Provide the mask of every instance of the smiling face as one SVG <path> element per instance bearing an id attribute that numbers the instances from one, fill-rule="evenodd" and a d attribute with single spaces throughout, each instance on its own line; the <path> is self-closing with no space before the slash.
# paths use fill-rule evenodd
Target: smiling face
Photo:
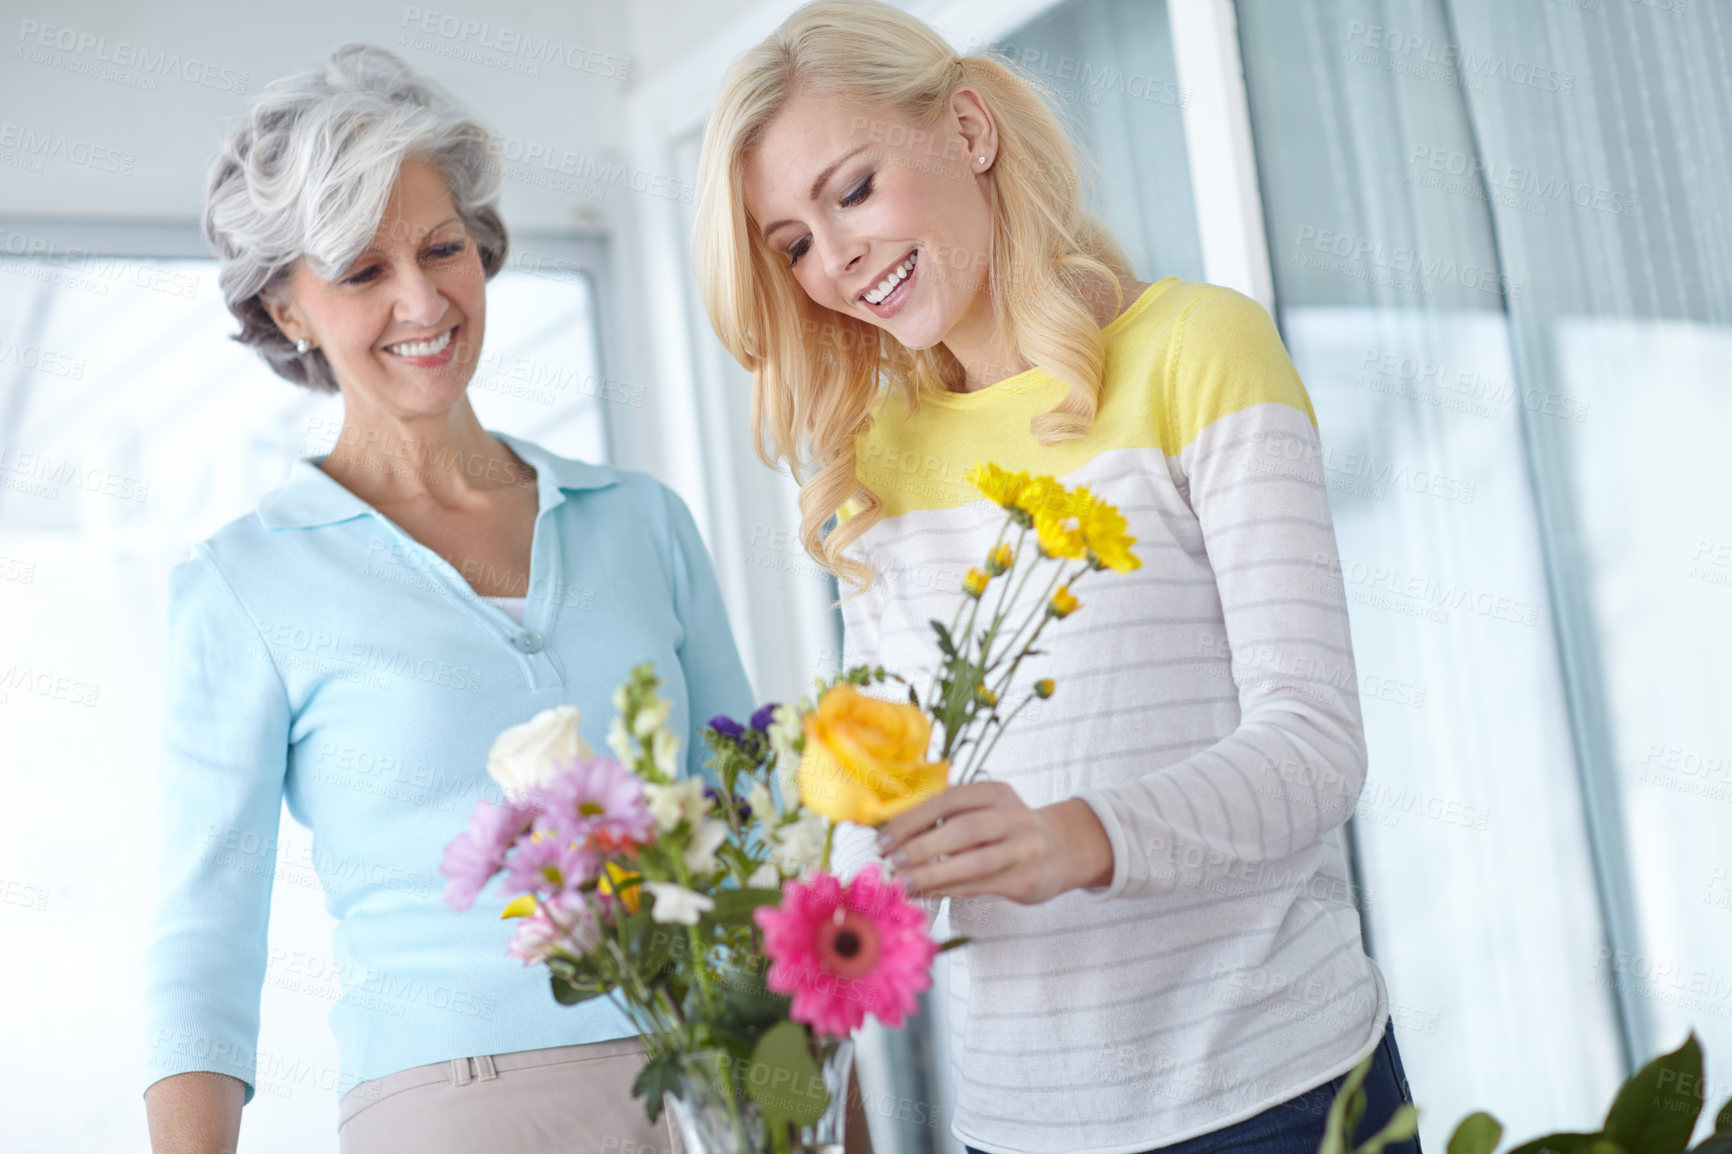
<path id="1" fill-rule="evenodd" d="M 991 119 L 974 90 L 960 87 L 937 123 L 926 126 L 836 97 L 805 93 L 794 95 L 775 117 L 743 165 L 743 196 L 755 230 L 815 304 L 881 327 L 909 349 L 926 349 L 942 342 L 966 364 L 994 341 L 991 308 L 986 289 L 993 226 L 983 173 L 991 167 L 996 139 Z"/>
<path id="2" fill-rule="evenodd" d="M 406 417 L 446 412 L 461 399 L 476 366 L 484 333 L 485 277 L 477 247 L 460 219 L 438 168 L 415 157 L 404 161 L 374 238 L 367 250 L 333 280 L 322 279 L 298 261 L 286 293 L 265 305 L 290 341 L 305 337 L 326 356 L 348 405 Z"/>

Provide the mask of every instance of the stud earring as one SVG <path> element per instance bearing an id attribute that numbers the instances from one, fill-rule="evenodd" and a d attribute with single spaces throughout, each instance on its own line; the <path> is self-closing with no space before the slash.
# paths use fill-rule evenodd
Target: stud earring
<path id="1" fill-rule="evenodd" d="M 298 339 L 295 343 L 296 352 L 301 355 L 305 355 L 311 349 L 311 344 L 308 338 L 303 337 Z"/>
<path id="2" fill-rule="evenodd" d="M 981 156 L 977 158 L 977 162 L 981 164 L 986 164 L 987 157 Z"/>

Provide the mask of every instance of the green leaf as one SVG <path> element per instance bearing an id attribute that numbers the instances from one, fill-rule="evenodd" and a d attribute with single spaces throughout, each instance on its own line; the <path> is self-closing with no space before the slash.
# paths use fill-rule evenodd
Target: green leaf
<path id="1" fill-rule="evenodd" d="M 1354 1154 L 1380 1154 L 1391 1143 L 1408 1141 L 1418 1132 L 1418 1111 L 1411 1103 L 1405 1103 L 1396 1109 L 1382 1129 L 1359 1147 Z"/>
<path id="2" fill-rule="evenodd" d="M 1729 1098 L 1716 1115 L 1714 1135 L 1732 1135 L 1732 1098 Z"/>
<path id="3" fill-rule="evenodd" d="M 1467 1116 L 1458 1125 L 1447 1146 L 1447 1154 L 1493 1154 L 1503 1134 L 1503 1127 L 1494 1117 L 1484 1112 L 1477 1112 Z"/>
<path id="4" fill-rule="evenodd" d="M 947 940 L 939 945 L 937 952 L 940 954 L 969 943 L 973 940 L 967 936 L 959 936 Z"/>
<path id="5" fill-rule="evenodd" d="M 1693 1148 L 1690 1154 L 1732 1154 L 1732 1134 L 1722 1134 L 1712 1136 L 1699 1145 Z"/>
<path id="6" fill-rule="evenodd" d="M 1603 1135 L 1596 1133 L 1561 1132 L 1533 1140 L 1510 1151 L 1509 1154 L 1587 1154 L 1603 1141 Z"/>
<path id="7" fill-rule="evenodd" d="M 1362 1085 L 1372 1063 L 1373 1056 L 1369 1056 L 1349 1073 L 1339 1092 L 1335 1095 L 1326 1118 L 1324 1139 L 1317 1154 L 1349 1154 L 1352 1148 L 1352 1135 L 1365 1108 L 1366 1098 Z"/>
<path id="8" fill-rule="evenodd" d="M 552 993 L 557 1003 L 568 1006 L 576 1005 L 602 995 L 607 990 L 587 968 L 564 958 L 551 958 L 548 963 Z"/>
<path id="9" fill-rule="evenodd" d="M 937 634 L 939 649 L 944 656 L 952 658 L 958 657 L 957 650 L 948 628 L 936 619 L 931 619 L 929 622 Z"/>
<path id="10" fill-rule="evenodd" d="M 1605 1137 L 1623 1148 L 1649 1154 L 1684 1154 L 1703 1104 L 1697 1095 L 1701 1088 L 1702 1058 L 1700 1046 L 1692 1031 L 1680 1049 L 1653 1059 L 1624 1084 L 1607 1115 L 1603 1132 Z"/>
<path id="11" fill-rule="evenodd" d="M 821 1071 L 810 1053 L 807 1029 L 797 1022 L 784 1021 L 765 1032 L 754 1049 L 747 1075 L 747 1093 L 762 1109 L 767 1129 L 779 1133 L 784 1125 L 804 1126 L 816 1123 L 829 1105 L 831 1095 L 823 1083 Z"/>
<path id="12" fill-rule="evenodd" d="M 715 906 L 709 915 L 715 922 L 728 925 L 753 925 L 753 910 L 763 906 L 772 906 L 779 903 L 782 895 L 779 890 L 760 888 L 743 888 L 717 892 L 714 896 Z"/>
<path id="13" fill-rule="evenodd" d="M 665 1095 L 672 1094 L 678 1096 L 684 1092 L 684 1083 L 677 1052 L 670 1050 L 653 1056 L 641 1069 L 632 1086 L 633 1095 L 644 1099 L 649 1120 L 653 1123 L 659 1118 L 663 1108 Z"/>

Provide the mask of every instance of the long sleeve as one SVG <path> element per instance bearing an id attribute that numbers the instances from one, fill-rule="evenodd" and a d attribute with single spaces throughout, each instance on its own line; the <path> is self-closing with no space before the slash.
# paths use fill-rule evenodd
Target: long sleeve
<path id="1" fill-rule="evenodd" d="M 705 763 L 708 753 L 701 734 L 711 718 L 723 714 L 743 721 L 754 709 L 752 689 L 742 663 L 711 560 L 689 510 L 676 493 L 662 487 L 667 501 L 674 567 L 675 604 L 685 635 L 678 651 L 688 693 L 689 715 L 685 749 L 689 774 L 706 774 Z"/>
<path id="2" fill-rule="evenodd" d="M 1183 448 L 1168 462 L 1196 517 L 1226 623 L 1219 656 L 1229 657 L 1241 716 L 1236 730 L 1203 751 L 1131 781 L 1082 792 L 1108 832 L 1116 861 L 1110 884 L 1092 893 L 1105 898 L 1153 896 L 1224 877 L 1256 881 L 1271 864 L 1311 847 L 1350 815 L 1365 781 L 1367 761 L 1345 598 L 1314 417 L 1308 398 L 1268 316 L 1257 303 L 1224 288 L 1203 293 L 1188 307 L 1171 347 L 1162 441 Z"/>
<path id="3" fill-rule="evenodd" d="M 267 963 L 267 930 L 290 729 L 289 701 L 273 661 L 251 618 L 203 545 L 171 571 L 168 639 L 158 771 L 156 904 L 144 964 L 144 1085 L 177 1073 L 202 1070 L 229 1074 L 246 1082 L 245 1102 L 254 1097 L 261 991 Z"/>

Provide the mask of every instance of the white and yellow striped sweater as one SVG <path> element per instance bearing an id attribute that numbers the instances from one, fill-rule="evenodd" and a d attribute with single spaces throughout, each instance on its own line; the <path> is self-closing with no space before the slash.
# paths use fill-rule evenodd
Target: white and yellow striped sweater
<path id="1" fill-rule="evenodd" d="M 885 515 L 853 546 L 879 573 L 869 590 L 844 603 L 846 664 L 881 664 L 925 685 L 938 663 L 929 619 L 949 620 L 967 567 L 981 562 L 1003 519 L 962 477 L 978 461 L 1085 485 L 1124 513 L 1143 567 L 1131 574 L 1093 573 L 1076 587 L 1084 608 L 1043 634 L 1044 656 L 1024 663 L 1028 678 L 1053 677 L 1057 694 L 1024 710 L 996 746 L 988 769 L 1034 807 L 1080 796 L 1106 827 L 1116 860 L 1110 884 L 1029 907 L 994 898 L 953 902 L 952 925 L 974 941 L 952 955 L 949 1015 L 957 1136 L 973 1147 L 1008 1154 L 1120 1154 L 1169 1144 L 1237 1122 L 1351 1069 L 1380 1040 L 1388 1006 L 1381 978 L 1363 948 L 1339 835 L 1365 781 L 1366 757 L 1346 610 L 1313 410 L 1272 323 L 1260 305 L 1229 289 L 1168 279 L 1152 285 L 1103 331 L 1108 357 L 1098 418 L 1085 438 L 1042 447 L 1029 432 L 1029 419 L 1056 406 L 1066 386 L 1037 368 L 969 394 L 924 394 L 913 416 L 900 399 L 885 399 L 859 446 L 859 477 L 886 501 Z M 865 831 L 848 828 L 838 840 L 838 865 L 850 870 L 873 856 Z"/>

